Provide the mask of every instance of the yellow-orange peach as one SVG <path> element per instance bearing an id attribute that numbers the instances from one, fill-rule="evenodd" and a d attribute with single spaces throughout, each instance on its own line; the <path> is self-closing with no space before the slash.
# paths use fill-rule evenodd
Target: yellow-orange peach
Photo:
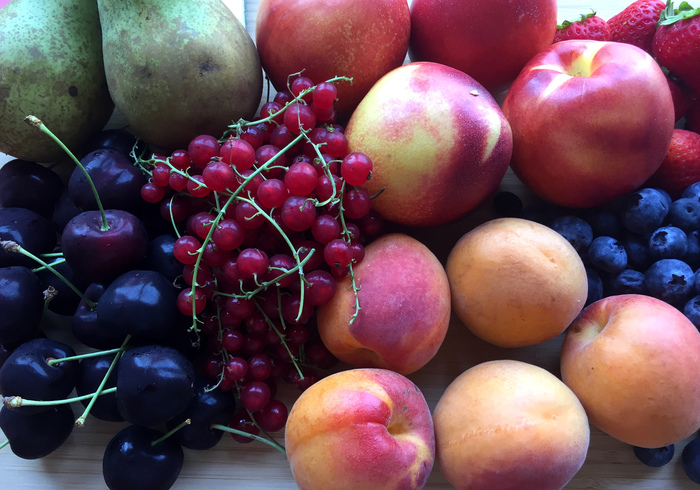
<path id="1" fill-rule="evenodd" d="M 359 310 L 356 309 L 356 299 L 349 276 L 339 283 L 333 299 L 318 309 L 318 328 L 323 343 L 337 358 L 356 367 L 373 367 L 390 369 L 403 374 L 409 374 L 419 369 L 432 359 L 443 342 L 450 321 L 450 291 L 444 267 L 430 250 L 418 240 L 402 233 L 392 233 L 381 237 L 367 246 L 364 258 L 354 269 Z"/>
<path id="2" fill-rule="evenodd" d="M 589 305 L 568 330 L 561 350 L 561 367 L 562 379 L 578 396 L 587 412 L 591 423 L 610 435 L 629 444 L 645 447 L 659 447 L 677 442 L 691 435 L 700 428 L 700 332 L 679 310 L 660 300 L 644 295 L 620 295 L 605 298 Z"/>
<path id="3" fill-rule="evenodd" d="M 431 414 L 425 398 L 417 387 L 405 377 L 392 371 L 380 369 L 353 369 L 337 373 L 322 379 L 303 392 L 290 411 L 285 431 L 285 443 L 288 460 L 297 485 L 303 490 L 382 489 L 418 489 L 424 486 L 434 464 L 435 442 Z"/>
<path id="4" fill-rule="evenodd" d="M 476 365 L 458 376 L 447 388 L 437 405 L 433 414 L 436 443 L 436 461 L 448 481 L 457 488 L 467 490 L 535 489 L 540 490 L 561 489 L 573 478 L 585 461 L 590 439 L 590 429 L 584 409 L 572 391 L 561 381 L 547 370 L 531 364 L 512 360 L 495 360 Z"/>
<path id="5" fill-rule="evenodd" d="M 536 222 L 517 218 L 502 218 L 489 221 L 473 229 L 460 238 L 449 254 L 446 268 L 451 290 L 453 309 L 462 322 L 476 335 L 486 341 L 502 347 L 518 347 L 538 344 L 562 333 L 581 311 L 586 301 L 588 289 L 585 268 L 573 246 L 557 232 Z"/>

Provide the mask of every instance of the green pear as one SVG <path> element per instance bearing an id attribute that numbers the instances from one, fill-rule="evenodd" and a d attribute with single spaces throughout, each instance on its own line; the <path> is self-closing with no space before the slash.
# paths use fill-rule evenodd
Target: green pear
<path id="1" fill-rule="evenodd" d="M 253 117 L 260 103 L 263 84 L 262 70 L 256 47 L 246 29 L 220 0 L 97 0 L 103 34 L 103 51 L 108 87 L 116 106 L 129 125 L 129 130 L 155 147 L 165 151 L 186 148 L 191 139 L 201 134 L 220 136 L 232 122 Z"/>
<path id="2" fill-rule="evenodd" d="M 44 134 L 23 122 L 26 115 L 34 115 L 43 121 L 71 150 L 76 151 L 92 136 L 103 129 L 114 109 L 105 79 L 99 18 L 95 0 L 14 0 L 0 10 L 0 150 L 18 159 L 39 162 L 52 162 L 64 157 L 63 151 Z"/>

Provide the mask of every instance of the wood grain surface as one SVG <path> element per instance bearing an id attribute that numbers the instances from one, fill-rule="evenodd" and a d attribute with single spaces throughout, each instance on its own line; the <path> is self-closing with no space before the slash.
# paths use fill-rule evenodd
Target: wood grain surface
<path id="1" fill-rule="evenodd" d="M 7 447 L 0 451 L 0 484 L 3 488 L 22 489 L 94 489 L 105 488 L 101 470 L 101 459 L 106 443 L 124 424 L 113 424 L 89 418 L 84 428 L 75 429 L 66 444 L 49 456 L 40 460 L 28 461 L 18 458 Z M 296 487 L 285 458 L 281 453 L 260 443 L 240 444 L 225 435 L 220 444 L 209 451 L 185 450 L 185 465 L 174 489 L 292 489 Z M 649 468 L 637 461 L 630 446 L 620 442 L 592 427 L 591 442 L 587 459 L 581 470 L 566 488 L 574 490 L 609 489 L 654 489 L 675 490 L 699 488 L 684 475 L 680 463 L 680 452 L 687 441 L 680 441 L 676 446 L 676 454 L 670 463 L 660 468 Z M 532 348 L 502 349 L 489 345 L 470 334 L 454 316 L 445 341 L 435 358 L 425 367 L 410 377 L 423 392 L 432 410 L 449 383 L 466 369 L 480 362 L 493 359 L 517 359 L 539 365 L 557 374 L 562 336 Z M 405 230 L 428 245 L 443 263 L 449 251 L 460 236 L 476 225 L 493 216 L 490 206 L 486 207 L 458 222 L 433 230 Z M 594 0 L 583 2 L 559 0 L 559 20 L 572 19 L 592 8 L 606 19 L 623 9 L 630 0 Z M 49 337 L 71 340 L 63 318 L 50 317 L 44 329 Z M 529 195 L 514 175 L 508 172 L 500 189 L 514 191 L 527 199 Z M 254 36 L 255 17 L 259 1 L 245 1 L 245 23 L 250 33 Z M 425 488 L 434 489 L 452 489 L 436 465 Z M 298 394 L 297 388 L 281 387 L 281 392 L 289 407 Z M 241 8 L 239 0 L 226 0 L 233 10 Z M 278 440 L 284 440 L 280 432 Z M 5 435 L 0 434 L 0 443 Z"/>

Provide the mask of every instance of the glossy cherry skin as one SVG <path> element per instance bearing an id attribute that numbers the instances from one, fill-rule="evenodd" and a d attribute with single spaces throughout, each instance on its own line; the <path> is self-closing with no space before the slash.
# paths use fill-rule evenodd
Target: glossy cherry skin
<path id="1" fill-rule="evenodd" d="M 44 299 L 42 286 L 40 281 L 30 269 L 20 266 L 0 267 L 0 319 L 0 343 L 7 344 L 18 344 L 35 337 L 38 331 L 43 312 Z"/>
<path id="2" fill-rule="evenodd" d="M 126 211 L 135 212 L 140 208 L 143 201 L 140 197 L 141 188 L 147 181 L 146 175 L 124 154 L 112 149 L 100 149 L 87 154 L 80 162 L 91 177 L 104 208 L 128 210 Z M 76 166 L 68 182 L 68 188 L 71 198 L 78 207 L 83 210 L 98 210 L 97 204 L 93 192 L 85 175 L 81 169 Z"/>
<path id="3" fill-rule="evenodd" d="M 12 350 L 2 343 L 0 343 L 0 367 L 1 369 L 3 365 L 12 352 Z"/>
<path id="4" fill-rule="evenodd" d="M 164 434 L 156 429 L 135 425 L 131 425 L 124 428 L 113 437 L 107 445 L 103 457 L 103 474 L 106 485 L 111 490 L 165 490 L 171 488 L 179 476 L 184 460 L 184 454 L 180 445 L 171 437 L 164 440 L 155 445 L 151 444 Z"/>
<path id="5" fill-rule="evenodd" d="M 36 255 L 51 252 L 57 243 L 57 238 L 52 221 L 29 209 L 17 207 L 0 208 L 0 240 L 12 240 L 28 251 Z M 0 247 L 0 267 L 15 265 L 23 265 L 31 268 L 36 266 L 35 262 L 31 259 L 14 252 L 7 252 Z"/>
<path id="6" fill-rule="evenodd" d="M 148 245 L 148 236 L 145 227 L 137 217 L 127 211 L 110 209 L 105 211 L 109 228 L 106 232 L 101 229 L 102 223 L 100 211 L 86 211 L 77 215 L 68 222 L 63 231 L 61 241 L 64 257 L 76 274 L 90 282 L 108 282 L 127 270 L 131 269 L 145 259 Z"/>
<path id="7" fill-rule="evenodd" d="M 179 292 L 166 277 L 156 271 L 144 270 L 130 270 L 116 278 L 105 290 L 98 302 L 97 311 L 97 316 L 100 322 L 115 331 L 125 335 L 130 334 L 137 340 L 142 341 L 164 343 L 178 321 L 177 298 Z"/>
<path id="8" fill-rule="evenodd" d="M 106 354 L 101 356 L 84 358 L 79 361 L 79 372 L 76 384 L 76 393 L 81 396 L 93 393 L 97 390 L 108 370 L 114 358 L 115 354 Z M 99 396 L 91 408 L 90 415 L 102 420 L 114 422 L 120 422 L 124 420 L 117 410 L 116 399 L 116 393 L 107 393 Z M 113 369 L 103 389 L 116 387 L 118 360 L 116 365 Z M 81 400 L 82 404 L 87 407 L 91 399 Z"/>
<path id="9" fill-rule="evenodd" d="M 29 209 L 45 217 L 51 218 L 54 207 L 64 187 L 63 183 L 59 175 L 49 168 L 37 163 L 15 159 L 4 164 L 0 169 L 0 207 L 19 207 Z"/>
<path id="10" fill-rule="evenodd" d="M 71 219 L 82 212 L 73 202 L 67 189 L 64 189 L 59 198 L 53 210 L 52 219 L 56 232 L 60 234 Z"/>
<path id="11" fill-rule="evenodd" d="M 67 440 L 73 429 L 75 420 L 73 412 L 69 404 L 54 405 L 41 413 L 27 413 L 22 410 L 9 409 L 5 407 L 0 408 L 0 428 L 10 442 L 10 448 L 16 456 L 25 459 L 36 459 L 44 457 L 56 450 Z"/>
<path id="12" fill-rule="evenodd" d="M 71 320 L 71 329 L 74 336 L 86 346 L 101 350 L 116 348 L 122 344 L 126 335 L 120 331 L 115 331 L 105 324 L 100 321 L 97 315 L 97 310 L 92 308 L 85 302 L 81 300 Z M 85 297 L 94 302 L 98 302 L 106 287 L 100 283 L 91 283 L 85 291 Z"/>
<path id="13" fill-rule="evenodd" d="M 119 412 L 125 420 L 133 424 L 151 427 L 163 424 L 184 410 L 194 395 L 194 382 L 195 376 L 193 364 L 182 354 L 174 348 L 160 345 L 145 345 L 131 348 L 120 359 L 117 377 L 117 405 Z"/>
<path id="14" fill-rule="evenodd" d="M 53 312 L 60 315 L 73 315 L 81 299 L 68 285 L 52 272 L 46 268 L 35 273 L 41 282 L 43 292 L 52 286 L 55 290 L 57 295 L 48 303 L 48 309 Z M 53 268 L 69 281 L 79 290 L 83 293 L 89 284 L 80 277 L 76 276 L 69 264 L 65 262 L 53 266 Z"/>
<path id="15" fill-rule="evenodd" d="M 81 151 L 86 154 L 99 149 L 110 149 L 115 150 L 123 154 L 128 156 L 136 144 L 136 153 L 139 157 L 148 147 L 143 140 L 139 140 L 132 134 L 122 129 L 108 129 L 102 131 L 89 140 Z"/>
<path id="16" fill-rule="evenodd" d="M 25 399 L 38 400 L 57 400 L 66 398 L 75 387 L 78 376 L 78 361 L 66 361 L 52 365 L 48 365 L 48 360 L 76 356 L 73 348 L 61 342 L 46 338 L 36 338 L 23 343 L 14 350 L 0 369 L 0 392 L 4 397 L 19 396 Z M 48 410 L 46 406 L 29 406 L 16 409 L 28 413 L 36 413 Z"/>
<path id="17" fill-rule="evenodd" d="M 224 432 L 210 427 L 215 424 L 227 425 L 231 418 L 236 413 L 236 402 L 232 394 L 217 389 L 207 390 L 210 384 L 208 379 L 197 377 L 195 384 L 195 394 L 186 409 L 166 424 L 168 429 L 172 429 L 189 418 L 191 423 L 177 431 L 173 436 L 185 448 L 197 450 L 205 450 L 214 447 L 221 439 Z"/>
<path id="18" fill-rule="evenodd" d="M 178 276 L 181 276 L 183 272 L 183 264 L 176 259 L 173 253 L 173 248 L 176 238 L 169 234 L 163 234 L 151 240 L 149 243 L 146 261 L 147 267 L 162 274 L 172 282 L 174 282 Z"/>

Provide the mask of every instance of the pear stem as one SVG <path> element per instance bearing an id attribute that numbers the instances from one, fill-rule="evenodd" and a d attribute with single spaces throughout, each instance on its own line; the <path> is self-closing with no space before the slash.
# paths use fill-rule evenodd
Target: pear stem
<path id="1" fill-rule="evenodd" d="M 73 161 L 81 170 L 88 182 L 91 188 L 101 215 L 102 223 L 101 231 L 107 231 L 110 229 L 104 209 L 93 181 L 85 168 L 75 156 L 55 134 L 47 127 L 43 123 L 40 119 L 32 115 L 27 115 L 24 120 L 29 125 L 38 129 L 51 138 Z"/>

